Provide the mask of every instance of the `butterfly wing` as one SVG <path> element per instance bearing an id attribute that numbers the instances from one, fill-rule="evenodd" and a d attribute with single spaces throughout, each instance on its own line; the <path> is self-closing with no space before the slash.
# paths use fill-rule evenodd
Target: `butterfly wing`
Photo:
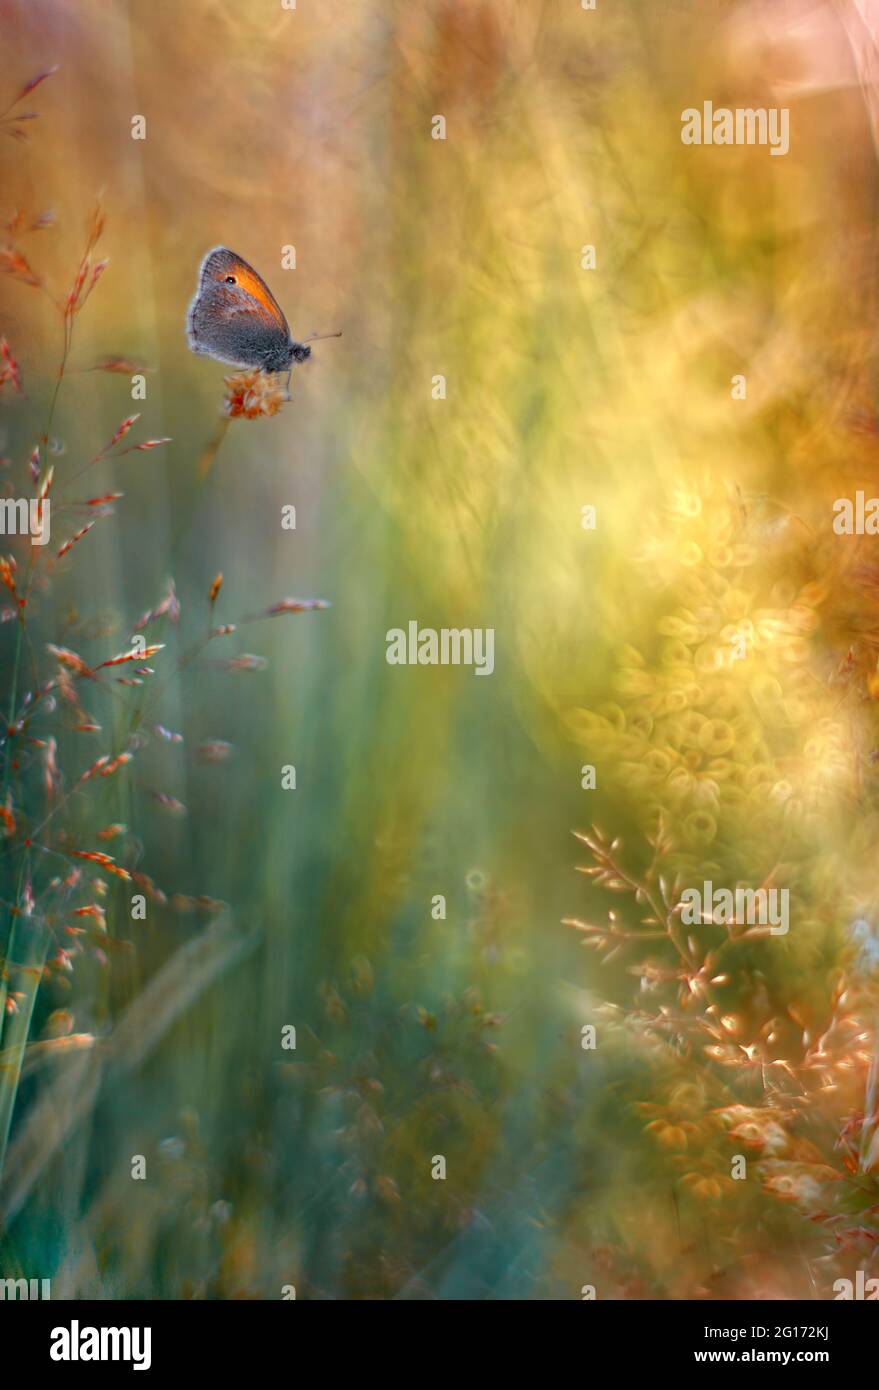
<path id="1" fill-rule="evenodd" d="M 219 247 L 206 254 L 200 270 L 198 290 L 190 306 L 187 321 L 189 343 L 192 350 L 233 365 L 281 368 L 287 364 L 282 360 L 289 349 L 290 333 L 285 316 L 261 276 L 242 258 L 227 248 Z"/>

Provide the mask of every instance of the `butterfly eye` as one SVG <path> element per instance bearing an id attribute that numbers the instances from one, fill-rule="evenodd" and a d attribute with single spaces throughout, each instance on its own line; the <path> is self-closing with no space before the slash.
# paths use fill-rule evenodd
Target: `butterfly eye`
<path id="1" fill-rule="evenodd" d="M 237 284 L 235 275 L 229 275 L 225 277 L 225 283 L 232 285 Z"/>

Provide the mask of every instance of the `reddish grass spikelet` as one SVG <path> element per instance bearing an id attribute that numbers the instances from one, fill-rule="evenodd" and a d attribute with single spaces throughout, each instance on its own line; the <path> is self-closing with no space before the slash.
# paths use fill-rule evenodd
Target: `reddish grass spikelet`
<path id="1" fill-rule="evenodd" d="M 132 445 L 127 449 L 119 452 L 126 453 L 134 451 L 146 451 L 163 445 L 167 443 L 172 442 L 171 437 L 158 437 L 160 438 L 150 439 L 137 444 Z"/>
<path id="2" fill-rule="evenodd" d="M 168 579 L 165 595 L 157 607 L 148 611 L 141 616 L 132 628 L 133 633 L 139 632 L 151 622 L 161 617 L 167 616 L 174 624 L 179 623 L 180 613 L 180 606 L 173 579 Z"/>
<path id="3" fill-rule="evenodd" d="M 44 280 L 32 268 L 24 255 L 13 246 L 0 247 L 0 270 L 23 283 L 35 288 L 43 288 Z"/>
<path id="4" fill-rule="evenodd" d="M 132 661 L 147 660 L 165 647 L 164 643 L 146 646 L 143 650 L 137 647 L 100 663 L 95 669 L 98 670 Z"/>
<path id="5" fill-rule="evenodd" d="M 212 606 L 216 601 L 221 589 L 223 582 L 223 573 L 219 572 L 215 577 L 211 584 L 208 595 L 209 602 Z"/>
<path id="6" fill-rule="evenodd" d="M 76 908 L 73 915 L 91 917 L 97 924 L 101 930 L 106 930 L 106 920 L 104 909 L 98 904 L 92 903 Z"/>
<path id="7" fill-rule="evenodd" d="M 129 881 L 131 877 L 129 871 L 117 865 L 112 856 L 100 851 L 72 850 L 71 853 L 74 857 L 98 864 L 106 872 L 110 873 Z"/>
<path id="8" fill-rule="evenodd" d="M 110 493 L 87 499 L 84 504 L 90 507 L 105 506 L 123 498 L 124 493 Z"/>
<path id="9" fill-rule="evenodd" d="M 49 643 L 46 648 L 62 666 L 83 677 L 93 677 L 94 673 L 91 667 L 75 652 L 71 649 Z"/>
<path id="10" fill-rule="evenodd" d="M 45 209 L 29 220 L 23 208 L 16 208 L 11 217 L 4 225 L 11 236 L 38 231 L 54 225 L 56 218 L 53 209 Z"/>
<path id="11" fill-rule="evenodd" d="M 57 743 L 54 737 L 50 736 L 46 741 L 43 753 L 43 783 L 47 799 L 51 803 L 60 790 L 61 784 L 61 778 L 57 762 Z"/>
<path id="12" fill-rule="evenodd" d="M 40 85 L 59 70 L 59 65 L 56 64 L 35 76 L 27 81 L 20 90 L 7 109 L 10 110 Z"/>
<path id="13" fill-rule="evenodd" d="M 85 250 L 70 291 L 64 305 L 63 314 L 69 335 L 70 329 L 69 325 L 83 307 L 108 263 L 106 259 L 98 262 L 92 267 L 91 253 L 100 237 L 105 223 L 105 217 L 99 205 L 93 212 L 88 224 Z"/>
<path id="14" fill-rule="evenodd" d="M 331 607 L 330 602 L 322 599 L 307 599 L 285 598 L 280 601 L 265 611 L 265 616 L 275 616 L 283 614 L 314 610 L 323 610 Z"/>
<path id="15" fill-rule="evenodd" d="M 163 906 L 167 904 L 167 896 L 154 882 L 150 876 L 141 872 L 132 870 L 131 876 L 132 880 L 138 887 L 142 888 L 145 894 L 152 900 Z"/>
<path id="16" fill-rule="evenodd" d="M 114 447 L 121 439 L 125 437 L 134 425 L 141 417 L 140 412 L 133 415 L 123 420 L 102 452 L 104 454 Z"/>
<path id="17" fill-rule="evenodd" d="M 183 735 L 170 730 L 160 724 L 154 724 L 154 731 L 159 734 L 161 738 L 169 742 L 178 744 L 183 742 Z"/>
<path id="18" fill-rule="evenodd" d="M 73 285 L 65 302 L 64 317 L 71 318 L 76 314 L 90 262 L 86 258 L 80 265 Z"/>
<path id="19" fill-rule="evenodd" d="M 104 840 L 113 839 L 126 832 L 128 827 L 123 823 L 112 823 L 101 830 L 97 832 L 97 838 Z"/>
<path id="20" fill-rule="evenodd" d="M 16 823 L 14 815 L 11 808 L 11 795 L 7 801 L 7 805 L 0 805 L 0 820 L 3 826 L 3 834 L 7 839 L 14 834 L 16 829 Z"/>
<path id="21" fill-rule="evenodd" d="M 104 866 L 104 871 L 112 875 L 125 881 L 130 881 L 131 875 L 129 871 L 121 866 L 114 864 L 108 864 Z"/>
<path id="22" fill-rule="evenodd" d="M 18 598 L 15 578 L 16 570 L 16 564 L 14 556 L 11 555 L 7 557 L 0 557 L 0 580 L 14 598 Z"/>
<path id="23" fill-rule="evenodd" d="M 105 458 L 108 454 L 128 433 L 140 417 L 140 413 L 124 419 L 107 445 L 92 460 L 92 465 Z M 128 446 L 111 455 L 116 459 L 121 458 L 131 452 L 151 450 L 167 443 L 172 442 L 170 437 L 158 437 Z"/>
<path id="24" fill-rule="evenodd" d="M 63 558 L 72 548 L 76 544 L 97 524 L 94 520 L 87 523 L 71 537 L 66 540 L 58 550 L 56 558 L 59 559 Z"/>
<path id="25" fill-rule="evenodd" d="M 93 208 L 87 228 L 87 237 L 85 250 L 86 256 L 91 252 L 103 233 L 106 220 L 102 207 L 99 203 Z"/>
<path id="26" fill-rule="evenodd" d="M 83 783 L 89 780 L 98 774 L 101 769 L 110 761 L 109 755 L 101 755 L 92 765 L 81 774 L 79 781 Z"/>
<path id="27" fill-rule="evenodd" d="M 261 671 L 267 668 L 268 663 L 265 657 L 252 654 L 243 654 L 217 663 L 219 669 L 231 672 L 252 672 Z"/>
<path id="28" fill-rule="evenodd" d="M 4 336 L 0 341 L 0 356 L 3 364 L 0 370 L 0 388 L 10 380 L 14 389 L 20 394 L 24 395 L 19 366 L 11 351 L 7 340 Z"/>
<path id="29" fill-rule="evenodd" d="M 148 370 L 147 366 L 141 360 L 119 356 L 115 356 L 102 359 L 87 370 L 94 371 L 101 371 L 129 376 L 138 373 L 142 373 Z"/>
<path id="30" fill-rule="evenodd" d="M 113 774 L 132 760 L 133 752 L 126 751 L 113 758 L 107 754 L 101 756 L 87 769 L 82 773 L 79 779 L 80 785 L 96 776 L 107 777 Z"/>
<path id="31" fill-rule="evenodd" d="M 105 766 L 100 769 L 99 775 L 103 778 L 113 775 L 120 768 L 124 766 L 132 760 L 133 754 L 126 751 L 107 761 Z"/>
<path id="32" fill-rule="evenodd" d="M 156 612 L 156 616 L 168 616 L 171 621 L 176 624 L 180 617 L 180 606 L 173 579 L 169 579 L 165 598 L 161 602 Z"/>

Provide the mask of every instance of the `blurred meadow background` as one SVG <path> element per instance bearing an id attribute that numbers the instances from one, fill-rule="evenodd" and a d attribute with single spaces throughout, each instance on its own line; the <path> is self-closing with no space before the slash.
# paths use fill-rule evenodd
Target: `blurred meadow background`
<path id="1" fill-rule="evenodd" d="M 51 543 L 4 537 L 2 933 L 4 1023 L 0 1051 L 0 1277 L 51 1278 L 53 1298 L 283 1298 L 559 1299 L 831 1297 L 834 1279 L 874 1271 L 879 1191 L 875 1096 L 879 575 L 872 538 L 834 535 L 832 502 L 876 482 L 876 7 L 846 3 L 524 0 L 324 1 L 2 0 L 1 482 L 7 496 L 50 496 Z M 221 421 L 225 367 L 188 353 L 183 324 L 202 255 L 228 244 L 265 275 L 297 336 L 343 330 L 293 373 L 292 400 L 274 417 Z M 704 925 L 685 938 L 673 909 L 682 885 L 787 887 L 789 936 Z M 428 627 L 494 627 L 496 671 L 387 666 L 385 633 L 414 619 Z M 791 108 L 791 152 L 681 144 L 681 111 L 702 104 Z M 265 614 L 290 597 L 330 606 Z M 140 661 L 132 635 L 162 648 Z"/>

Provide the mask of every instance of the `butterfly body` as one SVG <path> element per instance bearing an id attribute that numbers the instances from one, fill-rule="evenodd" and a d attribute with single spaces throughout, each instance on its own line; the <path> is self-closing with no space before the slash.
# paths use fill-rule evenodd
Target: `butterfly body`
<path id="1" fill-rule="evenodd" d="M 188 341 L 193 351 L 236 366 L 256 368 L 266 373 L 278 373 L 290 370 L 292 363 L 305 361 L 311 354 L 310 346 L 293 340 L 286 318 L 264 281 L 255 270 L 236 253 L 225 247 L 216 247 L 206 255 L 200 268 L 198 288 L 189 308 L 187 319 Z"/>

